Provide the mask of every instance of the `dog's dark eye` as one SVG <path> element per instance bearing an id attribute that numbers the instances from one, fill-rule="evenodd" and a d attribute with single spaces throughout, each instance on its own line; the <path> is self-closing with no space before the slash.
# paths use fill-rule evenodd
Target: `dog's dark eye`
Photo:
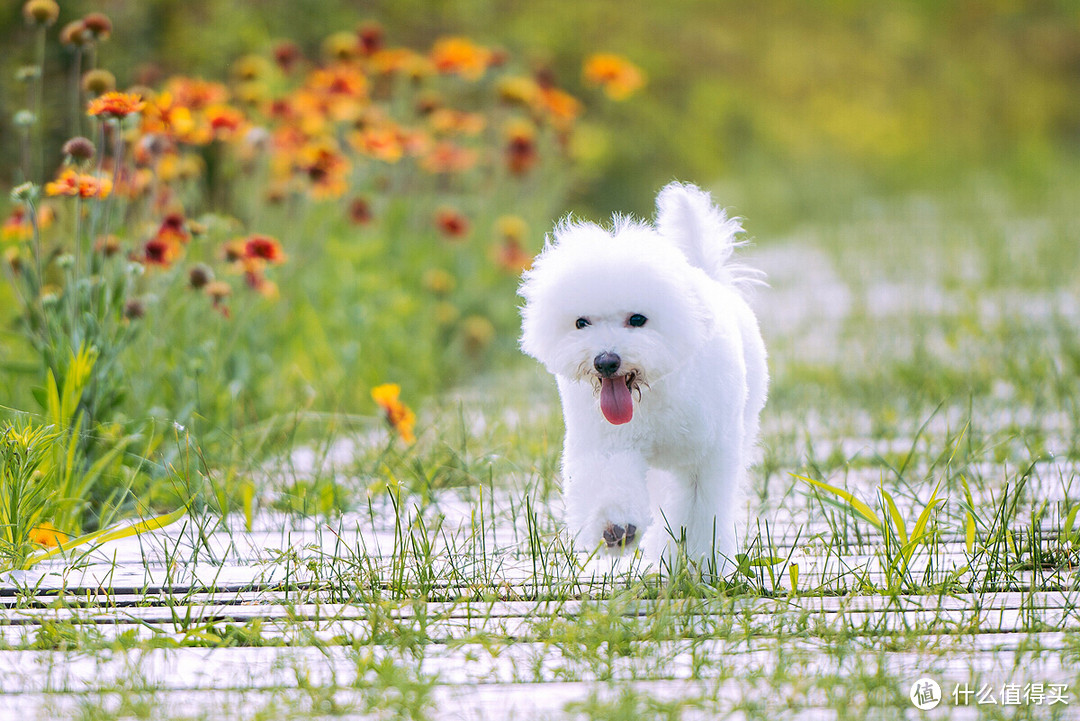
<path id="1" fill-rule="evenodd" d="M 583 317 L 577 319 L 575 324 L 577 329 L 582 329 L 592 324 L 589 320 Z"/>
<path id="2" fill-rule="evenodd" d="M 640 314 L 633 314 L 627 319 L 627 324 L 632 327 L 641 327 L 645 325 L 647 321 L 647 319 L 644 315 Z"/>

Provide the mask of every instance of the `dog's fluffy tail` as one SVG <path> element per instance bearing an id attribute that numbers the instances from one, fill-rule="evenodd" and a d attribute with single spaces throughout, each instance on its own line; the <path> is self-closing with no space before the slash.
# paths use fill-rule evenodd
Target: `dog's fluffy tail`
<path id="1" fill-rule="evenodd" d="M 746 243 L 736 237 L 744 231 L 738 218 L 729 218 L 724 210 L 717 207 L 712 200 L 710 194 L 691 184 L 673 182 L 664 187 L 657 196 L 657 208 L 656 227 L 661 234 L 670 239 L 680 248 L 691 264 L 702 269 L 713 279 L 742 289 L 764 283 L 764 273 L 737 263 L 732 260 L 734 248 Z"/>

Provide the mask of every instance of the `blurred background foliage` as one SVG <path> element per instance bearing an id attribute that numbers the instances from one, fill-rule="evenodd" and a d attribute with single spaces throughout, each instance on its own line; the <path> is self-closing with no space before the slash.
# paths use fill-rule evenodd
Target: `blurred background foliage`
<path id="1" fill-rule="evenodd" d="M 763 0 L 752 3 L 700 0 L 655 3 L 474 0 L 252 0 L 66 0 L 59 23 L 92 11 L 106 12 L 114 21 L 114 39 L 103 46 L 101 61 L 118 75 L 121 86 L 179 72 L 223 79 L 233 61 L 249 52 L 267 53 L 277 41 L 289 38 L 314 57 L 324 36 L 370 18 L 384 24 L 390 42 L 424 48 L 440 35 L 459 33 L 507 49 L 576 94 L 588 96 L 580 77 L 582 58 L 601 49 L 623 54 L 647 71 L 649 86 L 630 103 L 611 106 L 578 127 L 577 141 L 583 166 L 571 203 L 579 212 L 605 214 L 616 207 L 647 214 L 655 188 L 674 177 L 710 184 L 729 176 L 769 184 L 770 207 L 737 209 L 766 224 L 788 222 L 826 195 L 851 187 L 890 190 L 946 181 L 974 168 L 1039 177 L 1064 159 L 1074 161 L 1080 144 L 1080 4 L 1069 0 L 896 0 L 889 2 Z M 33 53 L 16 2 L 0 18 L 0 37 L 27 40 L 9 45 L 3 56 L 5 92 L 16 68 Z M 54 43 L 50 62 L 61 65 L 71 60 Z M 10 136 L 11 106 L 1 114 L 4 136 Z M 12 167 L 13 143 L 4 143 L 4 167 Z"/>

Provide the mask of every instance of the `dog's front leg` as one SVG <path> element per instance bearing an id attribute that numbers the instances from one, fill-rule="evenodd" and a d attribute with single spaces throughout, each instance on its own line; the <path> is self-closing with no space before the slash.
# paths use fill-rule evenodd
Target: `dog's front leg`
<path id="1" fill-rule="evenodd" d="M 645 479 L 647 466 L 641 454 L 635 451 L 617 450 L 578 449 L 569 443 L 564 454 L 563 474 L 568 526 L 575 537 L 579 549 L 590 551 L 600 547 L 620 550 L 636 543 L 652 519 Z"/>

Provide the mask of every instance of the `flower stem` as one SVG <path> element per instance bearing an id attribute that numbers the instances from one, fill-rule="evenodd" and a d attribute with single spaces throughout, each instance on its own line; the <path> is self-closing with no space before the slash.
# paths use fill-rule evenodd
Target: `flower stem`
<path id="1" fill-rule="evenodd" d="M 71 75 L 69 80 L 71 97 L 70 120 L 69 119 L 70 130 L 69 137 L 77 137 L 80 133 L 80 95 L 81 73 L 82 58 L 83 52 L 81 48 L 76 47 L 74 61 L 71 68 Z"/>
<path id="2" fill-rule="evenodd" d="M 27 162 L 26 179 L 40 184 L 43 178 L 44 168 L 44 120 L 42 115 L 43 111 L 43 92 L 45 77 L 46 38 L 46 27 L 42 25 L 38 28 L 36 42 L 36 61 L 38 72 L 34 85 L 35 143 L 37 147 L 37 160 L 32 176 L 29 159 Z"/>
<path id="3" fill-rule="evenodd" d="M 82 250 L 82 197 L 77 195 L 75 200 L 74 260 L 69 271 L 65 291 L 65 296 L 70 298 L 71 314 L 71 323 L 70 334 L 73 348 L 81 340 L 77 332 L 78 310 L 78 301 L 77 296 Z"/>

